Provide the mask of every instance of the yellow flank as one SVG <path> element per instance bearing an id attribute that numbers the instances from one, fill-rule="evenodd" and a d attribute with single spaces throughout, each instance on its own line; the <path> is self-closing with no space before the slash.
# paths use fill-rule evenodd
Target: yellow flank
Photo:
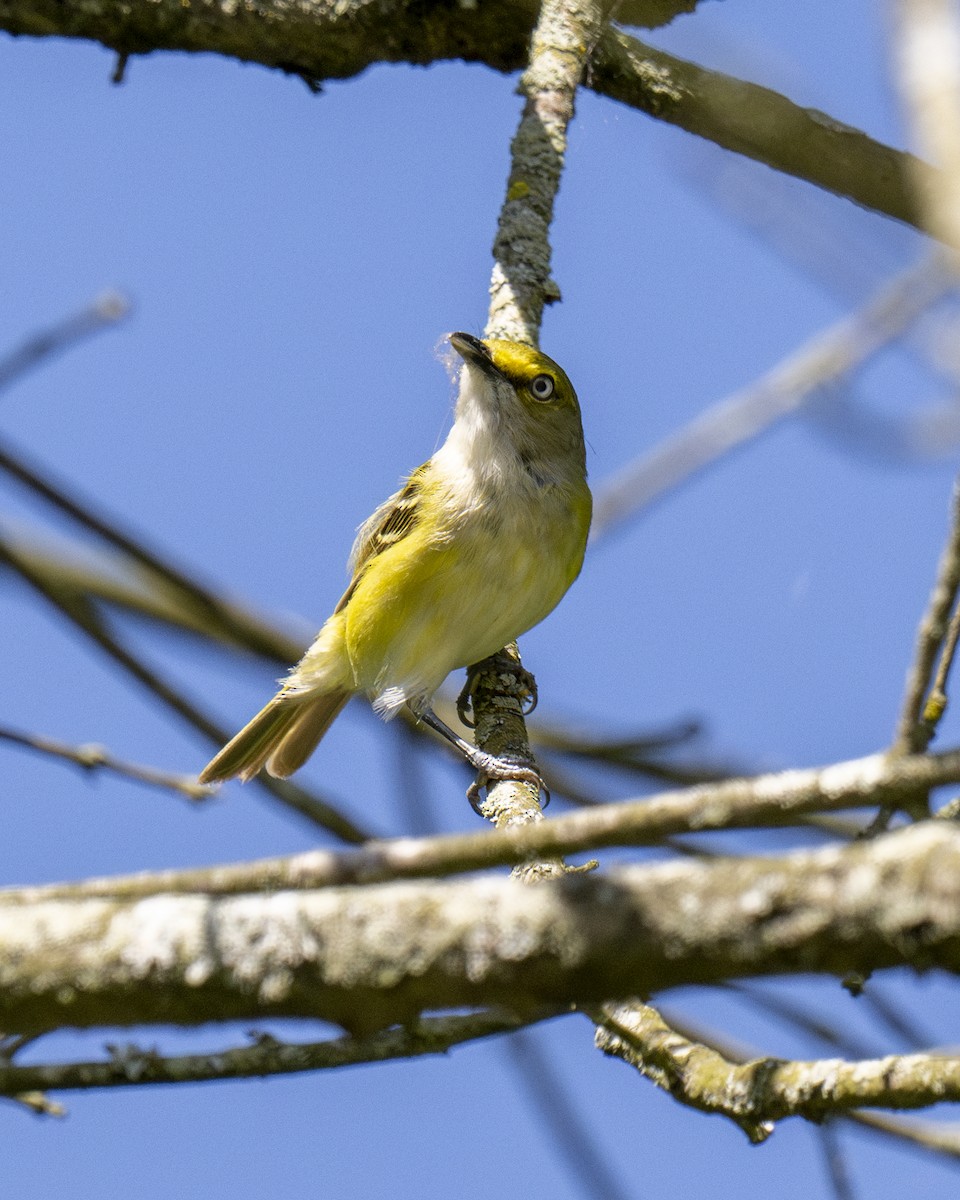
<path id="1" fill-rule="evenodd" d="M 591 501 L 586 481 L 584 443 L 576 394 L 564 372 L 548 357 L 523 344 L 452 334 L 451 343 L 464 360 L 454 424 L 443 446 L 360 529 L 351 559 L 354 576 L 338 607 L 272 701 L 218 754 L 199 777 L 205 782 L 254 775 L 262 766 L 284 778 L 304 763 L 351 693 L 366 692 L 386 718 L 408 703 L 418 713 L 427 712 L 431 697 L 450 671 L 480 661 L 537 624 L 555 607 L 581 569 L 590 521 Z"/>

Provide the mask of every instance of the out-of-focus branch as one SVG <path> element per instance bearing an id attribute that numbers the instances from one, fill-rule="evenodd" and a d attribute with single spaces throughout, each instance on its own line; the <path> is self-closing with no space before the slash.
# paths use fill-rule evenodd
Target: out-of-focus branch
<path id="1" fill-rule="evenodd" d="M 846 1119 L 864 1127 L 901 1140 L 919 1149 L 960 1160 L 960 1128 L 897 1117 L 886 1113 L 861 1111 L 848 1114 Z"/>
<path id="2" fill-rule="evenodd" d="M 41 537 L 0 525 L 3 540 L 46 588 L 80 603 L 93 604 L 152 621 L 164 626 L 233 649 L 240 648 L 278 667 L 297 660 L 306 649 L 307 639 L 298 637 L 281 623 L 233 601 L 218 597 L 219 606 L 231 610 L 229 625 L 212 620 L 180 590 L 166 586 L 156 575 L 137 569 L 126 556 L 83 547 L 59 549 L 44 543 Z"/>
<path id="3" fill-rule="evenodd" d="M 78 342 L 123 320 L 130 313 L 131 303 L 127 297 L 116 291 L 106 291 L 76 313 L 53 325 L 32 335 L 0 359 L 0 390 L 4 390 L 26 373 L 57 354 L 66 350 Z"/>
<path id="4" fill-rule="evenodd" d="M 922 216 L 920 224 L 960 256 L 960 32 L 955 5 L 949 0 L 896 0 L 896 56 L 898 60 L 900 91 L 906 103 L 906 115 L 922 151 L 940 169 L 936 171 L 912 169 L 912 176 Z M 960 268 L 960 258 L 954 257 L 954 266 Z"/>
<path id="5" fill-rule="evenodd" d="M 0 905 L 18 897 L 20 901 L 91 896 L 138 897 L 164 892 L 221 894 L 315 888 L 421 878 L 534 862 L 612 846 L 657 844 L 672 835 L 713 830 L 783 826 L 808 813 L 877 805 L 886 799 L 960 780 L 960 750 L 938 755 L 897 757 L 881 754 L 817 769 L 792 771 L 718 783 L 623 803 L 599 805 L 545 821 L 468 834 L 366 842 L 362 847 L 337 853 L 321 850 L 245 863 L 94 879 L 72 884 L 55 884 L 11 893 L 0 890 Z"/>
<path id="6" fill-rule="evenodd" d="M 901 333 L 956 284 L 954 274 L 939 257 L 910 269 L 887 285 L 864 308 L 820 332 L 755 383 L 716 404 L 648 454 L 626 467 L 596 492 L 591 541 L 596 542 L 719 458 L 754 438 L 778 421 L 798 410 L 820 388 L 856 370 Z"/>
<path id="7" fill-rule="evenodd" d="M 515 1068 L 539 1123 L 544 1126 L 553 1144 L 555 1154 L 564 1161 L 571 1177 L 576 1179 L 580 1194 L 587 1200 L 628 1200 L 628 1195 L 576 1106 L 576 1095 L 572 1096 L 550 1058 L 535 1037 L 522 1030 L 502 1044 L 504 1054 Z"/>
<path id="8" fill-rule="evenodd" d="M 935 174 L 928 165 L 910 155 L 884 145 L 823 112 L 799 106 L 777 92 L 677 58 L 643 43 L 609 27 L 597 45 L 589 85 L 596 91 L 684 129 L 728 149 L 851 200 L 864 207 L 918 226 L 919 212 L 911 185 L 911 175 Z"/>
<path id="9" fill-rule="evenodd" d="M 101 745 L 89 744 L 76 746 L 40 735 L 21 732 L 5 727 L 0 727 L 0 740 L 70 762 L 90 772 L 104 770 L 154 787 L 173 791 L 193 801 L 209 800 L 215 789 L 198 783 L 195 777 L 167 772 L 116 758 Z"/>
<path id="10" fill-rule="evenodd" d="M 118 524 L 75 495 L 65 485 L 53 480 L 47 473 L 28 463 L 22 453 L 0 443 L 0 469 L 36 495 L 123 554 L 133 563 L 158 581 L 161 592 L 179 594 L 184 605 L 197 611 L 205 626 L 212 627 L 215 636 L 229 639 L 262 654 L 273 651 L 272 638 L 264 644 L 260 639 L 262 631 L 258 623 L 250 620 L 233 606 L 224 603 L 216 593 L 154 550 L 146 546 L 140 538 L 120 528 Z"/>

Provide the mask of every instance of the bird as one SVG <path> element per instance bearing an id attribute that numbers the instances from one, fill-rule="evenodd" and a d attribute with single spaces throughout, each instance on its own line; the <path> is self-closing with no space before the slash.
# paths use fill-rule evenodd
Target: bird
<path id="1" fill-rule="evenodd" d="M 365 692 L 382 718 L 391 719 L 406 705 L 424 723 L 453 743 L 484 779 L 522 779 L 542 785 L 537 773 L 482 751 L 454 733 L 433 711 L 430 700 L 451 671 L 479 663 L 545 619 L 581 572 L 592 512 L 580 408 L 574 387 L 560 365 L 527 343 L 454 332 L 447 338 L 462 361 L 453 423 L 443 444 L 359 528 L 349 561 L 350 585 L 300 662 L 292 668 L 275 696 L 223 747 L 198 776 L 203 784 L 252 779 L 265 767 L 270 776 L 286 778 L 305 764 L 351 695 Z"/>

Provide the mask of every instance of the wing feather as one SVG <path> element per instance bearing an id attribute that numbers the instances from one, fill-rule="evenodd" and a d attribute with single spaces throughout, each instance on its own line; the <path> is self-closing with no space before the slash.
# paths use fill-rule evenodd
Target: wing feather
<path id="1" fill-rule="evenodd" d="M 339 612 L 346 606 L 369 563 L 380 554 L 402 540 L 414 530 L 420 518 L 424 479 L 429 464 L 424 464 L 412 473 L 401 488 L 376 509 L 372 515 L 360 526 L 350 557 L 348 566 L 352 573 L 351 582 L 334 611 Z"/>

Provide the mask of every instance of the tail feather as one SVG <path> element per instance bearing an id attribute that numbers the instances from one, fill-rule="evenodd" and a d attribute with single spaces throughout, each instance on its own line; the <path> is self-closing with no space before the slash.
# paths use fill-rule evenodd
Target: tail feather
<path id="1" fill-rule="evenodd" d="M 333 721 L 349 699 L 350 693 L 345 691 L 337 691 L 321 695 L 301 708 L 293 722 L 274 745 L 273 750 L 266 762 L 268 773 L 276 778 L 286 778 L 300 768 L 311 755 Z"/>
<path id="2" fill-rule="evenodd" d="M 266 765 L 270 775 L 284 778 L 303 765 L 349 697 L 349 692 L 337 690 L 315 696 L 293 693 L 281 693 L 272 700 L 242 729 L 226 745 L 201 772 L 199 779 L 202 783 L 217 783 L 236 777 L 248 782 Z"/>

